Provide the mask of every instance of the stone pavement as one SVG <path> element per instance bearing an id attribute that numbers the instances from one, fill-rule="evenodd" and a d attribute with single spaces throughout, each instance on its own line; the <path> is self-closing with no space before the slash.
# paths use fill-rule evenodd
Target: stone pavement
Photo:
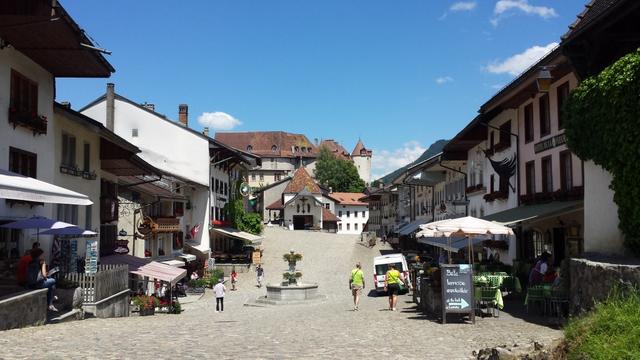
<path id="1" fill-rule="evenodd" d="M 388 311 L 387 297 L 365 296 L 358 311 L 354 313 L 348 283 L 348 275 L 356 261 L 361 261 L 365 272 L 366 294 L 372 285 L 372 258 L 380 254 L 381 245 L 371 249 L 361 245 L 357 236 L 287 231 L 275 228 L 266 228 L 264 262 L 266 282 L 279 282 L 287 266 L 281 256 L 291 248 L 305 255 L 299 266 L 304 282 L 317 282 L 328 299 L 321 303 L 285 306 L 244 306 L 266 293 L 266 288 L 255 288 L 255 271 L 240 274 L 238 290 L 226 293 L 224 313 L 215 313 L 215 303 L 209 290 L 200 300 L 183 305 L 183 314 L 111 319 L 89 319 L 81 321 L 6 331 L 0 334 L 0 359 L 70 359 L 167 359 L 171 358 L 280 359 L 316 358 L 419 359 L 469 359 L 473 350 L 504 344 L 524 344 L 535 340 L 547 344 L 561 335 L 560 331 L 530 323 L 503 313 L 497 318 L 478 319 L 476 324 L 441 324 L 424 318 L 417 312 L 408 295 L 400 296 L 397 313 Z"/>

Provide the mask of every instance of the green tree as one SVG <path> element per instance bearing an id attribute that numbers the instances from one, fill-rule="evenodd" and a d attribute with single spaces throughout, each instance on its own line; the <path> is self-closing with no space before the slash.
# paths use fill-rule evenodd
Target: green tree
<path id="1" fill-rule="evenodd" d="M 365 182 L 360 178 L 355 166 L 351 161 L 340 159 L 330 152 L 326 147 L 322 147 L 317 160 L 314 172 L 317 181 L 322 185 L 331 187 L 333 191 L 340 192 L 363 192 L 365 188 Z"/>
<path id="2" fill-rule="evenodd" d="M 570 149 L 583 160 L 591 160 L 612 174 L 612 180 L 610 187 L 614 192 L 614 201 L 618 206 L 619 227 L 625 235 L 625 246 L 636 254 L 640 256 L 640 188 L 637 183 L 640 178 L 640 162 L 636 160 L 640 154 L 640 100 L 640 49 L 623 57 L 597 75 L 583 81 L 571 94 L 562 111 L 562 115 L 566 126 L 566 135 Z"/>

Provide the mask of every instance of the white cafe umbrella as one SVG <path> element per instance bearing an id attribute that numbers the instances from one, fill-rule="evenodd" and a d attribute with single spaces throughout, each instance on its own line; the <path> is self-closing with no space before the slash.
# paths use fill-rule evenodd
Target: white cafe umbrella
<path id="1" fill-rule="evenodd" d="M 83 236 L 81 237 L 90 236 L 94 236 L 98 235 L 98 233 L 88 230 L 83 229 L 76 226 L 71 226 L 67 227 L 54 228 L 40 232 L 38 235 L 62 235 Z"/>
<path id="2" fill-rule="evenodd" d="M 513 231 L 511 228 L 489 221 L 469 216 L 459 218 L 444 220 L 425 224 L 420 226 L 421 230 L 416 236 L 423 236 L 430 237 L 443 235 L 448 237 L 455 236 L 464 236 L 468 237 L 478 235 L 513 235 Z M 472 247 L 471 240 L 469 237 L 469 247 L 470 263 L 472 258 Z M 450 258 L 450 250 L 449 255 Z"/>

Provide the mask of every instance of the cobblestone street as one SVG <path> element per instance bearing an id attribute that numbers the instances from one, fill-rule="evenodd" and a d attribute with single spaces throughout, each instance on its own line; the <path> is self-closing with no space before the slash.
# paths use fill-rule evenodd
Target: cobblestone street
<path id="1" fill-rule="evenodd" d="M 305 282 L 317 282 L 321 293 L 327 295 L 326 301 L 307 305 L 275 306 L 247 306 L 267 290 L 255 288 L 255 271 L 240 274 L 238 291 L 228 291 L 223 313 L 215 313 L 215 303 L 209 290 L 200 300 L 185 305 L 183 314 L 109 319 L 91 319 L 54 325 L 6 331 L 0 337 L 0 359 L 60 359 L 77 358 L 100 359 L 230 358 L 255 359 L 337 358 L 398 359 L 468 359 L 474 349 L 502 344 L 524 344 L 534 340 L 547 344 L 561 333 L 557 330 L 529 323 L 502 313 L 499 318 L 478 318 L 476 325 L 464 324 L 442 324 L 423 318 L 407 295 L 399 297 L 398 312 L 387 311 L 387 297 L 365 296 L 361 303 L 360 311 L 352 312 L 352 301 L 348 287 L 348 274 L 356 261 L 361 261 L 365 272 L 366 294 L 371 288 L 372 260 L 383 248 L 379 245 L 372 249 L 360 245 L 359 237 L 310 232 L 291 232 L 267 227 L 264 243 L 265 278 L 268 283 L 280 282 L 287 263 L 282 262 L 282 254 L 293 248 L 305 256 L 299 264 Z"/>

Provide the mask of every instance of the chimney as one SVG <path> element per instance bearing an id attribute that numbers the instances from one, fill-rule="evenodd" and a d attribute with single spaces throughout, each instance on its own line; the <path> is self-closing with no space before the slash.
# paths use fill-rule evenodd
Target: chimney
<path id="1" fill-rule="evenodd" d="M 188 127 L 188 105 L 186 104 L 180 104 L 179 107 L 179 120 L 180 124 L 186 127 Z"/>
<path id="2" fill-rule="evenodd" d="M 71 109 L 71 103 L 68 101 L 63 101 L 59 103 L 61 104 L 60 105 L 67 109 Z"/>
<path id="3" fill-rule="evenodd" d="M 106 128 L 114 132 L 114 106 L 115 100 L 114 83 L 107 83 L 106 96 Z"/>
<path id="4" fill-rule="evenodd" d="M 208 137 L 209 135 L 209 129 L 208 127 L 204 127 L 202 133 L 203 135 Z"/>
<path id="5" fill-rule="evenodd" d="M 332 187 L 329 187 L 329 192 L 330 194 L 333 193 Z"/>
<path id="6" fill-rule="evenodd" d="M 140 105 L 147 109 L 153 111 L 155 111 L 155 104 L 150 103 L 146 102 L 145 102 Z"/>

